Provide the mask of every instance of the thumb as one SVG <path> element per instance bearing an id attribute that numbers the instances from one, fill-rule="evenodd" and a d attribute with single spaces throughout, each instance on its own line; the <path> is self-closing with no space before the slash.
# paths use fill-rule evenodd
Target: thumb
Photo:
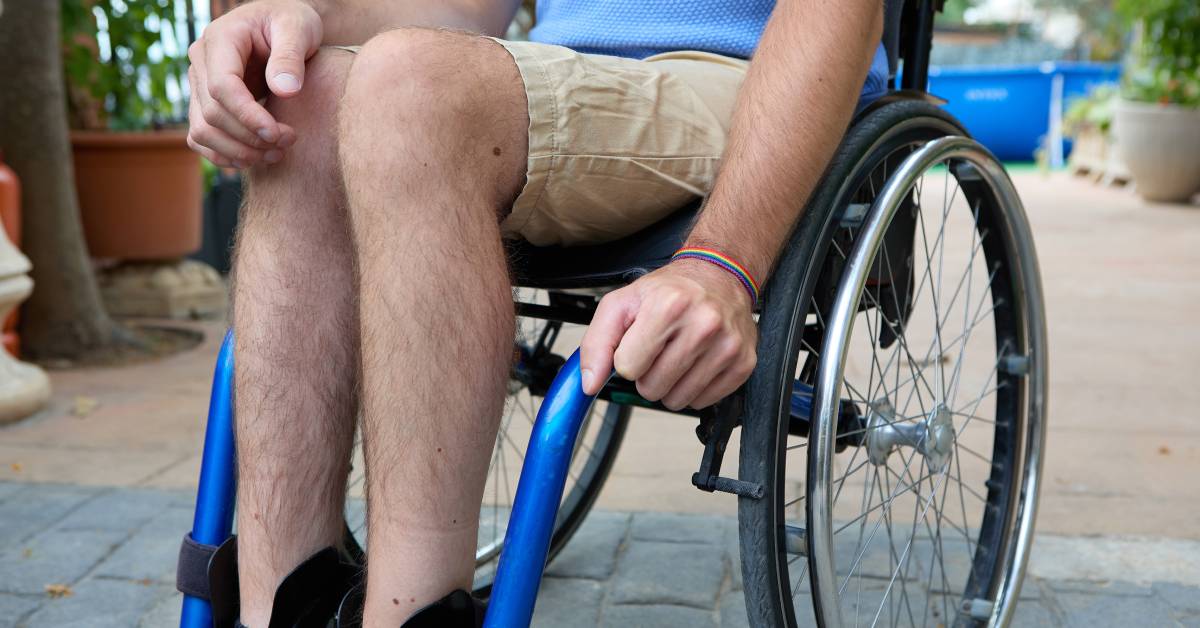
<path id="1" fill-rule="evenodd" d="M 302 21 L 284 18 L 271 21 L 268 31 L 268 40 L 270 51 L 266 67 L 266 77 L 268 86 L 275 95 L 282 97 L 293 96 L 301 90 L 303 84 L 306 59 L 315 53 L 319 45 L 320 36 L 313 33 Z"/>
<path id="2" fill-rule="evenodd" d="M 618 290 L 602 299 L 585 334 L 580 347 L 580 362 L 583 390 L 587 395 L 596 395 L 607 381 L 613 369 L 613 355 L 621 340 L 632 322 L 634 301 Z"/>

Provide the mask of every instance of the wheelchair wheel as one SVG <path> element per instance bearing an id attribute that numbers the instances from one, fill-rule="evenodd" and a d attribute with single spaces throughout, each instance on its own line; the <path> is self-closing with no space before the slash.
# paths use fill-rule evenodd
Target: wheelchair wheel
<path id="1" fill-rule="evenodd" d="M 1031 237 L 1019 200 L 1001 166 L 940 110 L 923 102 L 885 105 L 851 130 L 772 280 L 761 322 L 763 337 L 777 340 L 760 348 L 760 368 L 751 381 L 742 447 L 742 479 L 764 483 L 766 498 L 740 501 L 743 567 L 748 610 L 755 625 L 1005 625 L 1012 614 L 1032 537 L 1044 430 L 1046 351 L 1040 285 Z"/>
<path id="2" fill-rule="evenodd" d="M 577 347 L 585 326 L 518 316 L 513 370 L 510 375 L 508 393 L 492 455 L 480 513 L 474 588 L 477 595 L 486 596 L 489 592 L 502 547 L 507 524 L 532 426 L 546 388 L 562 363 L 562 357 Z M 577 441 L 551 543 L 549 558 L 553 559 L 582 523 L 599 493 L 617 455 L 632 409 L 628 406 L 598 400 L 591 408 Z M 366 521 L 363 492 L 365 485 L 361 447 L 356 443 L 346 509 L 348 554 L 360 558 L 366 545 Z M 553 301 L 567 297 L 526 289 L 514 290 L 514 298 L 529 303 Z"/>

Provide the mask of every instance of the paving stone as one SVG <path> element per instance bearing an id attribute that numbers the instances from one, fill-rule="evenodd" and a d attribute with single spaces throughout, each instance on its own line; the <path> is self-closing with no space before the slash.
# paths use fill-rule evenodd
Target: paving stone
<path id="1" fill-rule="evenodd" d="M 0 628 L 11 628 L 17 626 L 20 618 L 32 611 L 44 601 L 44 596 L 23 596 L 0 594 Z"/>
<path id="2" fill-rule="evenodd" d="M 928 598 L 924 590 L 925 582 L 911 582 L 907 588 L 901 586 L 901 580 L 890 581 L 885 579 L 864 577 L 851 580 L 845 587 L 841 600 L 843 619 L 850 624 L 870 625 L 876 621 L 882 625 L 901 624 L 905 625 L 926 623 L 933 626 L 944 622 L 944 616 L 954 613 L 952 606 L 958 602 L 957 593 L 947 598 L 936 593 Z M 801 596 L 797 595 L 793 602 L 799 614 L 802 605 Z M 807 591 L 802 599 L 810 599 Z"/>
<path id="3" fill-rule="evenodd" d="M 1061 593 L 1081 593 L 1094 595 L 1147 597 L 1154 595 L 1154 589 L 1148 586 L 1119 581 L 1052 580 L 1047 580 L 1046 584 L 1055 591 Z"/>
<path id="4" fill-rule="evenodd" d="M 1042 589 L 1046 585 L 1042 583 L 1041 579 L 1032 576 L 1027 573 L 1022 582 L 1021 590 L 1019 596 L 1019 600 L 1041 600 L 1043 596 Z"/>
<path id="5" fill-rule="evenodd" d="M 73 531 L 49 530 L 26 543 L 7 546 L 0 554 L 0 590 L 13 593 L 43 594 L 46 584 L 72 584 L 79 580 L 126 538 L 127 532 L 107 531 Z"/>
<path id="6" fill-rule="evenodd" d="M 974 561 L 973 551 L 962 541 L 961 537 L 944 540 L 940 546 L 930 542 L 925 538 L 919 538 L 913 542 L 905 561 L 911 565 L 909 574 L 921 573 L 928 581 L 931 571 L 933 587 L 941 591 L 947 584 L 956 592 L 963 588 L 969 577 Z M 891 549 L 885 536 L 879 534 L 873 546 L 869 558 L 873 575 L 888 578 L 891 573 Z M 895 542 L 895 554 L 900 555 L 904 550 L 907 536 L 899 535 Z"/>
<path id="7" fill-rule="evenodd" d="M 146 579 L 170 584 L 174 582 L 176 564 L 182 537 L 190 528 L 192 512 L 183 508 L 175 507 L 161 511 L 155 518 L 145 525 L 131 538 L 119 547 L 96 568 L 95 574 L 102 577 L 113 577 L 140 580 Z"/>
<path id="8" fill-rule="evenodd" d="M 50 527 L 83 502 L 97 494 L 100 490 L 60 485 L 32 485 L 29 490 L 19 492 L 0 503 L 0 547 L 6 549 L 15 544 L 23 542 L 38 533 Z"/>
<path id="9" fill-rule="evenodd" d="M 731 585 L 733 589 L 739 591 L 743 589 L 743 576 L 740 558 L 740 540 L 735 527 L 733 533 L 727 536 L 725 545 L 726 551 L 725 557 L 731 578 Z"/>
<path id="10" fill-rule="evenodd" d="M 29 484 L 10 482 L 0 482 L 0 502 L 4 501 L 13 495 L 19 493 L 30 486 Z"/>
<path id="11" fill-rule="evenodd" d="M 1172 583 L 1157 582 L 1152 585 L 1153 590 L 1168 604 L 1176 610 L 1189 614 L 1200 615 L 1200 588 Z"/>
<path id="12" fill-rule="evenodd" d="M 595 626 L 600 616 L 605 586 L 592 580 L 557 578 L 546 578 L 542 583 L 539 593 L 532 625 L 541 628 L 563 628 L 575 626 L 591 628 Z"/>
<path id="13" fill-rule="evenodd" d="M 600 626 L 607 628 L 627 628 L 634 625 L 640 628 L 674 628 L 685 627 L 692 628 L 717 627 L 712 611 L 672 605 L 618 605 L 606 607 L 603 612 Z"/>
<path id="14" fill-rule="evenodd" d="M 749 620 L 747 614 L 744 593 L 740 591 L 729 591 L 722 596 L 719 603 L 720 624 L 722 628 L 749 628 Z"/>
<path id="15" fill-rule="evenodd" d="M 155 489 L 137 489 L 135 490 L 116 490 L 102 494 L 66 516 L 57 526 L 65 530 L 122 530 L 127 531 L 137 529 L 165 509 L 185 505 L 184 492 Z"/>
<path id="16" fill-rule="evenodd" d="M 549 566 L 546 574 L 550 576 L 572 578 L 587 578 L 595 580 L 607 580 L 615 570 L 618 551 L 627 534 L 629 526 L 628 515 L 617 518 L 595 519 L 589 517 L 569 541 L 564 549 Z"/>
<path id="17" fill-rule="evenodd" d="M 735 520 L 730 517 L 670 513 L 640 512 L 633 515 L 631 536 L 634 540 L 685 543 L 696 543 L 719 544 L 724 541 L 728 530 Z"/>
<path id="18" fill-rule="evenodd" d="M 1057 598 L 1058 602 L 1066 614 L 1068 627 L 1083 628 L 1094 628 L 1098 626 L 1169 626 L 1177 625 L 1168 607 L 1159 598 L 1152 596 L 1110 595 L 1094 595 L 1074 593 L 1058 593 Z"/>
<path id="19" fill-rule="evenodd" d="M 170 595 L 170 588 L 160 585 L 144 585 L 127 581 L 90 578 L 73 587 L 72 595 L 60 598 L 47 600 L 40 609 L 27 620 L 26 624 L 32 628 L 46 627 L 63 628 L 127 628 L 137 625 L 141 617 L 161 599 Z"/>
<path id="20" fill-rule="evenodd" d="M 1045 606 L 1036 600 L 1019 599 L 1011 625 L 1023 628 L 1057 628 L 1061 624 Z"/>
<path id="21" fill-rule="evenodd" d="M 161 598 L 142 615 L 137 624 L 137 628 L 163 628 L 179 625 L 182 603 L 182 594 L 176 591 L 170 593 Z"/>
<path id="22" fill-rule="evenodd" d="M 363 499 L 351 499 L 346 502 L 345 516 L 346 522 L 352 531 L 359 531 L 364 529 L 366 525 L 366 501 Z M 480 535 L 484 534 L 482 525 Z"/>
<path id="23" fill-rule="evenodd" d="M 636 541 L 630 543 L 618 562 L 617 573 L 610 600 L 617 604 L 675 604 L 707 609 L 713 609 L 724 577 L 724 557 L 719 549 L 710 545 L 691 543 L 671 543 Z"/>
<path id="24" fill-rule="evenodd" d="M 597 510 L 592 510 L 587 515 L 583 525 L 591 524 L 610 525 L 629 525 L 633 515 L 632 513 L 615 511 Z"/>

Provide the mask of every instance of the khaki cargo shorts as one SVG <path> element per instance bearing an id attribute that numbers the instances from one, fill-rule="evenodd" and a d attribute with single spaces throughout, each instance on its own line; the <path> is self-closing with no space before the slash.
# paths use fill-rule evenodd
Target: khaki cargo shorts
<path id="1" fill-rule="evenodd" d="M 529 117 L 527 179 L 501 229 L 506 238 L 523 238 L 536 245 L 596 243 L 617 239 L 642 229 L 708 193 L 712 185 L 725 144 L 736 96 L 749 62 L 704 52 L 684 51 L 661 54 L 642 60 L 579 53 L 563 46 L 493 39 L 509 52 L 517 64 L 527 95 Z M 338 47 L 354 52 L 357 47 Z"/>
<path id="2" fill-rule="evenodd" d="M 499 41 L 515 59 L 526 89 L 530 117 L 527 180 L 501 230 L 508 236 L 519 236 L 536 245 L 571 244 L 612 240 L 636 232 L 709 192 L 725 143 L 738 89 L 749 62 L 701 52 L 672 52 L 639 60 L 579 53 L 564 47 L 527 42 Z"/>

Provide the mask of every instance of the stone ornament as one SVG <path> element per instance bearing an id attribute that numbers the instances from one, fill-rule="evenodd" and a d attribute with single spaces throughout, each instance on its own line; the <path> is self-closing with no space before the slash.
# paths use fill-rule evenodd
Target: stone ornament
<path id="1" fill-rule="evenodd" d="M 49 379 L 39 367 L 16 359 L 0 348 L 0 425 L 24 418 L 43 407 L 49 399 L 51 390 Z M 0 228 L 0 321 L 4 320 L 32 291 L 33 283 L 27 274 L 31 267 L 29 260 L 11 244 L 4 230 Z"/>

